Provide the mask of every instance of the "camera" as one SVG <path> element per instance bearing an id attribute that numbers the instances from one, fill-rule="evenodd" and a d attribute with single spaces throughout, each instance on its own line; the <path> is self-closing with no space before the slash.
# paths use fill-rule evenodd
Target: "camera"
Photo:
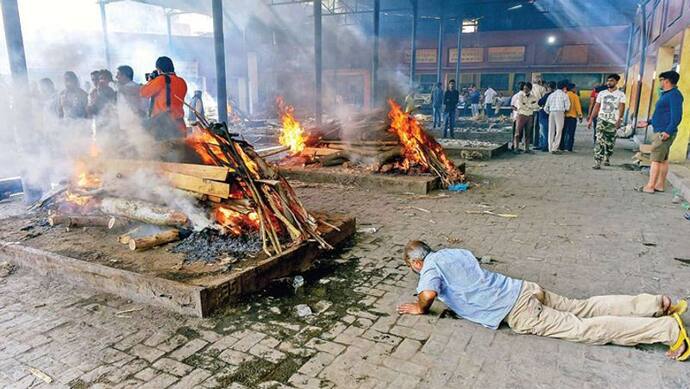
<path id="1" fill-rule="evenodd" d="M 155 70 L 150 73 L 145 73 L 145 78 L 147 82 L 152 80 L 159 76 L 159 74 L 157 70 Z"/>

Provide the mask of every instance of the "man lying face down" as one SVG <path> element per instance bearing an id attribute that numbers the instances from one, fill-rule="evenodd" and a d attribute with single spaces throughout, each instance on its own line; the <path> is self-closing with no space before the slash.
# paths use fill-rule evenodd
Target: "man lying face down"
<path id="1" fill-rule="evenodd" d="M 397 308 L 399 314 L 426 314 L 437 297 L 459 316 L 494 330 L 504 321 L 515 333 L 545 336 L 598 345 L 610 343 L 626 346 L 633 346 L 637 344 L 662 343 L 670 345 L 667 357 L 682 361 L 690 359 L 690 340 L 680 315 L 687 311 L 687 302 L 681 299 L 673 306 L 670 296 L 643 294 L 635 296 L 614 295 L 593 297 L 582 300 L 567 298 L 546 290 L 535 283 L 511 278 L 501 274 L 482 269 L 471 251 L 460 249 L 442 249 L 435 252 L 423 241 L 409 241 L 404 250 L 404 262 L 420 276 L 417 289 L 418 302 L 403 304 Z"/>

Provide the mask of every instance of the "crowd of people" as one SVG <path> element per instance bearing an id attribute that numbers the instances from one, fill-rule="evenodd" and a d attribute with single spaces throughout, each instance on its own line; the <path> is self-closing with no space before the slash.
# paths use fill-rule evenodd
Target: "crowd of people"
<path id="1" fill-rule="evenodd" d="M 578 124 L 586 121 L 587 127 L 593 130 L 593 169 L 599 170 L 602 166 L 609 166 L 618 131 L 621 127 L 625 112 L 626 94 L 619 89 L 620 75 L 609 74 L 604 84 L 592 84 L 588 112 L 583 111 L 577 85 L 566 79 L 557 82 L 538 80 L 533 84 L 529 82 L 518 82 L 517 91 L 506 104 L 504 95 L 490 87 L 482 91 L 473 84 L 461 92 L 457 89 L 455 80 L 450 80 L 445 91 L 441 83 L 436 83 L 431 92 L 431 103 L 433 111 L 433 128 L 443 128 L 443 137 L 453 138 L 458 108 L 464 114 L 474 118 L 498 116 L 501 107 L 507 106 L 512 112 L 513 132 L 511 148 L 514 153 L 532 153 L 537 150 L 557 155 L 566 152 L 574 152 L 575 136 Z M 668 153 L 680 119 L 682 98 L 676 87 L 680 75 L 674 71 L 663 72 L 660 81 L 662 88 L 660 105 L 654 112 L 665 112 L 664 116 L 651 121 L 637 123 L 643 127 L 653 123 L 654 138 L 653 143 L 652 168 L 654 181 L 639 190 L 649 193 L 663 189 L 667 168 Z M 676 109 L 667 108 L 672 104 Z"/>
<path id="2" fill-rule="evenodd" d="M 186 129 L 184 118 L 184 102 L 187 91 L 186 81 L 175 74 L 173 61 L 167 57 L 159 57 L 155 63 L 156 70 L 146 74 L 146 83 L 142 85 L 134 82 L 134 69 L 127 65 L 117 66 L 115 78 L 109 69 L 94 70 L 90 74 L 90 82 L 83 89 L 76 73 L 72 71 L 65 71 L 63 78 L 64 89 L 58 91 L 50 77 L 39 80 L 37 90 L 33 95 L 33 106 L 40 108 L 40 126 L 45 127 L 63 124 L 74 131 L 72 135 L 78 137 L 99 134 L 107 134 L 126 128 L 142 128 L 158 139 L 184 136 Z M 193 105 L 203 113 L 203 104 L 200 91 L 196 91 Z"/>

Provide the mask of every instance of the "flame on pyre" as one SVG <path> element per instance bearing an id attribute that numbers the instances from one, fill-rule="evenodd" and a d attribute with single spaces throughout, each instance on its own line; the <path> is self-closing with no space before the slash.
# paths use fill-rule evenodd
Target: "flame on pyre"
<path id="1" fill-rule="evenodd" d="M 215 208 L 213 216 L 215 220 L 219 225 L 228 230 L 233 234 L 237 236 L 241 235 L 243 231 L 252 230 L 256 231 L 259 230 L 260 226 L 259 216 L 257 212 L 253 211 L 247 212 L 240 212 L 223 205 L 220 205 Z"/>
<path id="2" fill-rule="evenodd" d="M 305 135 L 301 123 L 294 118 L 294 107 L 286 103 L 282 97 L 278 96 L 276 101 L 281 120 L 281 132 L 279 138 L 279 143 L 284 146 L 289 147 L 290 154 L 294 155 L 302 152 L 305 148 Z"/>
<path id="3" fill-rule="evenodd" d="M 391 126 L 389 131 L 395 134 L 399 139 L 402 146 L 402 151 L 404 158 L 395 168 L 402 170 L 408 170 L 412 164 L 417 164 L 425 170 L 433 173 L 440 177 L 445 187 L 463 179 L 462 175 L 453 162 L 448 159 L 442 146 L 432 137 L 428 134 L 413 116 L 403 111 L 402 107 L 393 100 L 389 99 L 390 110 L 388 115 L 391 121 Z"/>

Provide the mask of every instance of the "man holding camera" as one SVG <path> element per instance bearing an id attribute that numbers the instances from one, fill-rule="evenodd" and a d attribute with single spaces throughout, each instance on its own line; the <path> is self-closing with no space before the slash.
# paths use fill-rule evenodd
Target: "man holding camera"
<path id="1" fill-rule="evenodd" d="M 186 132 L 183 104 L 187 90 L 186 82 L 175 74 L 172 60 L 168 57 L 163 56 L 158 58 L 156 62 L 156 71 L 146 74 L 147 83 L 139 90 L 142 97 L 151 99 L 149 114 L 149 128 L 156 139 L 161 140 L 184 136 Z"/>

